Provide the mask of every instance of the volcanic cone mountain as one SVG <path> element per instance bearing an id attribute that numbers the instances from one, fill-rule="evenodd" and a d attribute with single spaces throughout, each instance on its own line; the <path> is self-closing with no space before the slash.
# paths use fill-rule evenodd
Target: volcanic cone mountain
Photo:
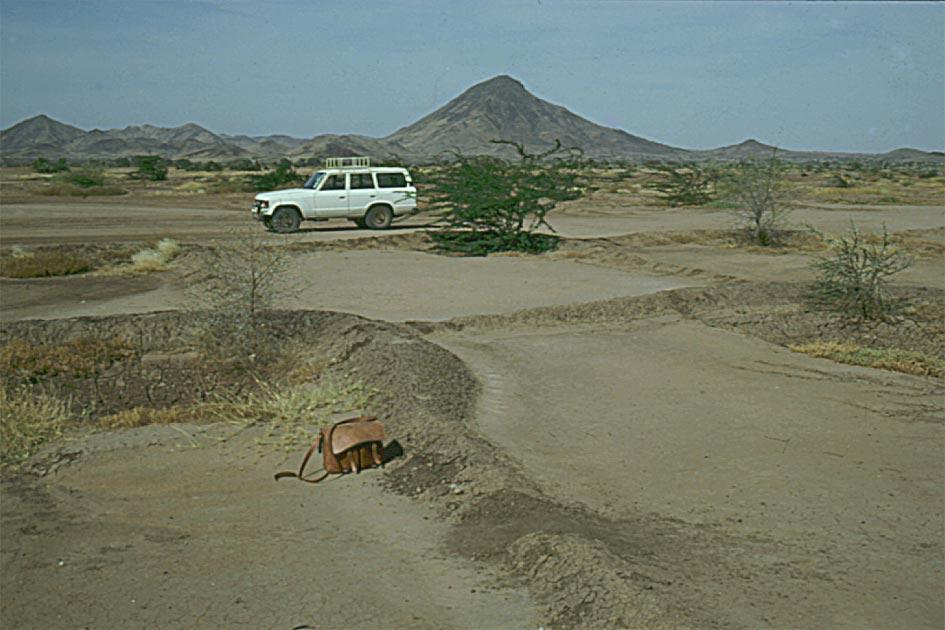
<path id="1" fill-rule="evenodd" d="M 411 154 L 431 156 L 447 151 L 474 154 L 504 154 L 503 148 L 489 142 L 498 139 L 515 141 L 534 151 L 551 147 L 558 138 L 564 147 L 579 147 L 591 158 L 639 156 L 672 157 L 682 150 L 638 137 L 621 130 L 600 126 L 581 117 L 564 108 L 540 99 L 526 90 L 522 83 L 505 74 L 475 85 L 439 109 L 384 139 L 398 143 L 407 148 Z"/>

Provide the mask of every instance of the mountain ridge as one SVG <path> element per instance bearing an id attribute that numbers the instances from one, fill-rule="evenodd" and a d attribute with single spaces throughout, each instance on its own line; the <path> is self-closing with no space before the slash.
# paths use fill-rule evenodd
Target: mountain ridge
<path id="1" fill-rule="evenodd" d="M 668 145 L 631 134 L 624 130 L 602 126 L 530 93 L 522 82 L 504 73 L 473 85 L 436 110 L 382 138 L 350 134 L 320 134 L 307 139 L 278 134 L 259 136 L 217 134 L 191 121 L 176 127 L 159 127 L 149 124 L 131 125 L 118 129 L 84 131 L 40 113 L 0 131 L 0 156 L 6 162 L 25 162 L 37 157 L 64 158 L 76 161 L 119 158 L 152 153 L 173 159 L 183 158 L 207 160 L 240 158 L 267 159 L 364 155 L 386 160 L 392 156 L 411 161 L 430 160 L 449 152 L 510 156 L 515 154 L 509 147 L 490 142 L 495 139 L 516 141 L 532 152 L 541 152 L 560 140 L 563 146 L 580 148 L 586 157 L 607 160 L 738 160 L 776 156 L 789 160 L 848 159 L 929 160 L 942 161 L 942 154 L 904 147 L 880 154 L 782 150 L 754 139 L 709 150 L 691 150 Z"/>

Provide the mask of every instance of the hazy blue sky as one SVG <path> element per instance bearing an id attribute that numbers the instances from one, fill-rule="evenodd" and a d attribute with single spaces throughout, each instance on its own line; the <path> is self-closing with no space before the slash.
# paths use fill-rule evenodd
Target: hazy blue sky
<path id="1" fill-rule="evenodd" d="M 706 148 L 735 143 L 750 137 L 791 149 L 882 151 L 904 146 L 941 150 L 945 147 L 945 5 L 918 3 L 666 3 L 525 1 L 521 2 L 393 2 L 85 1 L 0 0 L 0 126 L 5 127 L 40 112 L 88 130 L 146 123 L 172 127 L 192 120 L 216 132 L 310 136 L 321 133 L 360 133 L 382 137 L 436 109 L 475 83 L 501 73 L 517 77 L 535 94 L 599 123 L 679 147 Z"/>

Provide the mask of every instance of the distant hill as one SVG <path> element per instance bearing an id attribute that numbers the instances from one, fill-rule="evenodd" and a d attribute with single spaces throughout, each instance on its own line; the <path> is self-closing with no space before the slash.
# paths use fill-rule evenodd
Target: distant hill
<path id="1" fill-rule="evenodd" d="M 753 139 L 749 139 L 737 144 L 697 153 L 703 153 L 712 158 L 737 160 L 765 158 L 784 151 L 774 146 L 765 144 Z"/>
<path id="2" fill-rule="evenodd" d="M 880 155 L 791 151 L 776 148 L 751 139 L 738 144 L 710 150 L 686 150 L 655 142 L 623 131 L 598 125 L 560 106 L 545 101 L 530 93 L 520 81 L 503 74 L 475 85 L 430 114 L 384 138 L 328 134 L 302 139 L 280 134 L 261 136 L 216 134 L 192 122 L 170 129 L 144 124 L 119 129 L 86 131 L 39 114 L 0 132 L 0 156 L 6 162 L 27 162 L 37 157 L 55 158 L 64 157 L 72 161 L 119 158 L 145 154 L 197 160 L 309 158 L 349 155 L 368 155 L 381 160 L 395 155 L 413 161 L 431 160 L 450 150 L 468 154 L 508 155 L 511 149 L 489 142 L 497 138 L 518 142 L 534 153 L 552 146 L 557 138 L 564 147 L 580 147 L 587 157 L 600 159 L 659 160 L 738 160 L 770 157 L 776 149 L 779 158 L 790 160 L 846 159 L 879 159 L 895 161 L 945 161 L 943 154 L 903 148 Z"/>
<path id="3" fill-rule="evenodd" d="M 225 157 L 241 157 L 247 154 L 242 148 L 198 125 L 191 123 L 172 128 L 165 128 L 148 125 L 130 126 L 122 129 L 84 131 L 75 127 L 58 122 L 43 114 L 21 122 L 0 133 L 0 153 L 4 159 L 45 157 L 50 158 L 65 157 L 74 161 L 93 159 L 109 159 L 146 154 L 156 154 L 171 158 L 185 157 L 195 155 L 208 158 Z"/>
<path id="4" fill-rule="evenodd" d="M 19 123 L 0 133 L 0 151 L 5 155 L 16 155 L 22 153 L 37 157 L 46 151 L 55 153 L 77 138 L 84 136 L 86 132 L 76 127 L 56 121 L 45 115 L 38 115 Z"/>

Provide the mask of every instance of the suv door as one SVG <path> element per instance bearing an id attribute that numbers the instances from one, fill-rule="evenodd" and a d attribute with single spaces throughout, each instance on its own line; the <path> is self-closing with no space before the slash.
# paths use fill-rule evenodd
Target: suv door
<path id="1" fill-rule="evenodd" d="M 377 196 L 377 191 L 372 173 L 367 172 L 365 173 L 353 173 L 349 174 L 350 182 L 350 187 L 348 193 L 348 217 L 356 218 L 364 216 L 366 209 Z"/>
<path id="2" fill-rule="evenodd" d="M 319 190 L 315 191 L 314 199 L 316 216 L 320 218 L 327 217 L 346 216 L 348 211 L 346 173 L 335 173 L 327 176 L 323 181 Z"/>

